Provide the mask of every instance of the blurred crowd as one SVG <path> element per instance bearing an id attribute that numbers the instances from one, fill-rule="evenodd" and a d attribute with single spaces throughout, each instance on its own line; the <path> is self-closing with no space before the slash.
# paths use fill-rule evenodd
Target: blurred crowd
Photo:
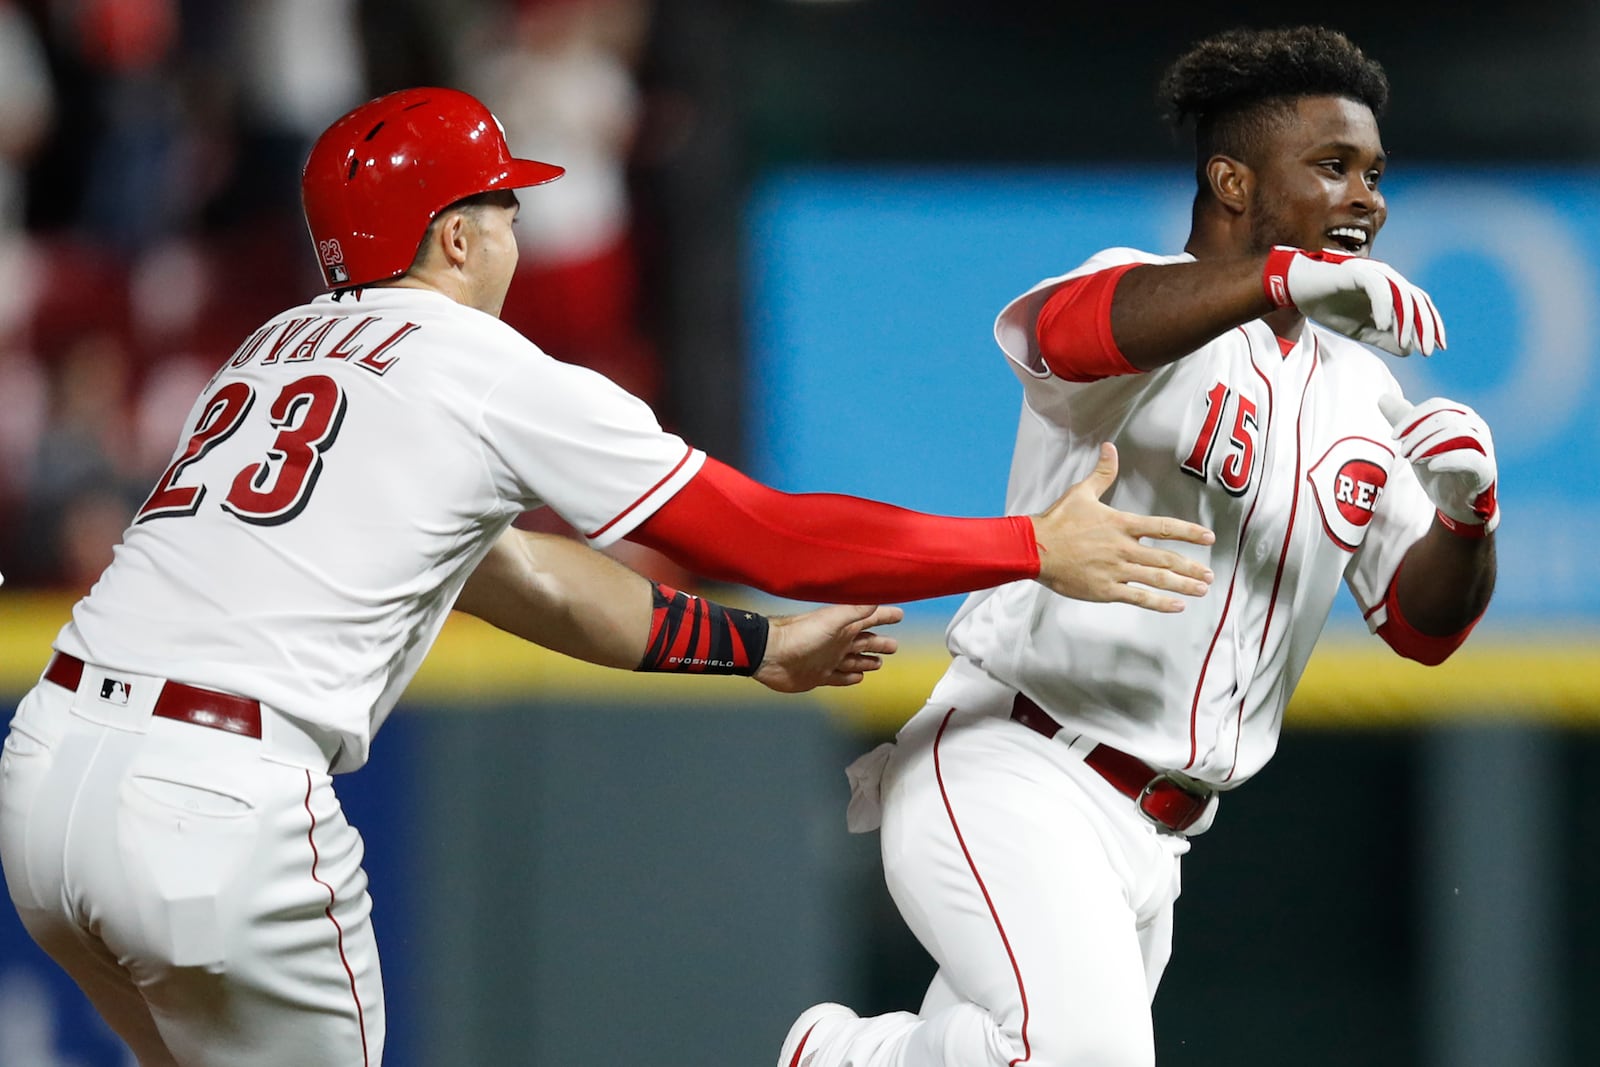
<path id="1" fill-rule="evenodd" d="M 629 170 L 642 114 L 637 72 L 651 12 L 641 0 L 0 0 L 0 572 L 14 585 L 84 590 L 105 566 L 127 522 L 170 459 L 189 408 L 213 370 L 260 321 L 321 291 L 298 203 L 298 173 L 313 139 L 332 119 L 367 98 L 407 85 L 447 84 L 474 92 L 497 111 L 515 153 L 564 165 L 569 176 L 522 199 L 521 265 L 503 316 L 556 357 L 594 367 L 654 403 L 662 386 L 658 355 L 641 325 L 638 254 Z"/>

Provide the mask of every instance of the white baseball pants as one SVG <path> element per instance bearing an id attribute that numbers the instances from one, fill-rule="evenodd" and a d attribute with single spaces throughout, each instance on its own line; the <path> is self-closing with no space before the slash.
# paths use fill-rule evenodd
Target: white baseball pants
<path id="1" fill-rule="evenodd" d="M 919 1013 L 896 1040 L 882 1042 L 868 1055 L 851 1054 L 847 1026 L 814 1063 L 855 1067 L 1151 1067 L 1155 1060 L 1150 1004 L 1170 954 L 1173 908 L 1180 889 L 1180 856 L 1188 850 L 1187 838 L 1156 829 L 1060 739 L 1050 740 L 1009 719 L 1014 691 L 960 662 L 902 731 L 882 777 L 881 847 L 887 885 L 908 925 L 940 966 Z"/>
<path id="2" fill-rule="evenodd" d="M 281 717 L 269 715 L 262 740 L 150 716 L 161 681 L 118 672 L 120 705 L 99 698 L 105 674 L 89 665 L 76 694 L 43 681 L 23 699 L 0 757 L 0 859 L 12 900 L 29 934 L 68 972 L 145 1067 L 378 1067 L 384 1040 L 383 998 L 359 834 L 344 818 L 321 752 Z"/>

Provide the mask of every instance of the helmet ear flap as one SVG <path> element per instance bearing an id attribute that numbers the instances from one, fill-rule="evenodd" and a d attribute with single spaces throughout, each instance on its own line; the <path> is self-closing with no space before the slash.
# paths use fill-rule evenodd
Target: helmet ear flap
<path id="1" fill-rule="evenodd" d="M 429 223 L 448 205 L 479 193 L 543 184 L 563 175 L 563 167 L 512 157 L 502 125 L 489 109 L 469 94 L 446 88 L 415 88 L 392 93 L 359 106 L 332 124 L 313 146 L 302 174 L 302 206 L 327 288 L 357 287 L 398 277 L 411 267 Z"/>

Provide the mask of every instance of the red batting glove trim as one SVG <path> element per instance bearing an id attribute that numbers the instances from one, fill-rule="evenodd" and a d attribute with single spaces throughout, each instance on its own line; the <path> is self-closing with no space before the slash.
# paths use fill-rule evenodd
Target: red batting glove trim
<path id="1" fill-rule="evenodd" d="M 1294 305 L 1289 293 L 1287 276 L 1290 265 L 1296 255 L 1302 254 L 1300 250 L 1284 246 L 1275 246 L 1267 256 L 1262 278 L 1264 292 L 1273 306 L 1280 308 Z"/>
<path id="2" fill-rule="evenodd" d="M 1042 306 L 1036 324 L 1036 335 L 1041 357 L 1050 371 L 1063 380 L 1082 383 L 1118 376 L 1143 373 L 1126 359 L 1115 342 L 1111 327 L 1111 310 L 1115 289 L 1123 275 L 1142 264 L 1133 262 L 1069 280 L 1058 288 Z"/>
<path id="3" fill-rule="evenodd" d="M 1441 524 L 1455 536 L 1469 540 L 1480 540 L 1489 536 L 1490 532 L 1487 522 L 1477 523 L 1462 522 L 1453 518 L 1440 510 L 1436 510 L 1436 517 Z M 1474 504 L 1475 512 L 1478 506 Z"/>
<path id="4" fill-rule="evenodd" d="M 1474 500 L 1473 507 L 1474 512 L 1484 519 L 1486 528 L 1493 525 L 1492 521 L 1498 513 L 1497 492 L 1497 482 L 1492 484 Z"/>
<path id="5" fill-rule="evenodd" d="M 1263 289 L 1270 302 L 1276 307 L 1294 306 L 1294 301 L 1290 295 L 1287 276 L 1295 256 L 1302 256 L 1322 262 L 1339 263 L 1356 257 L 1350 255 L 1327 250 L 1314 250 L 1300 249 L 1288 246 L 1274 246 L 1268 254 L 1263 271 Z M 1397 289 L 1395 295 L 1397 315 L 1399 312 L 1399 294 Z"/>
<path id="6" fill-rule="evenodd" d="M 1395 652 L 1404 657 L 1429 666 L 1439 665 L 1463 644 L 1482 617 L 1481 613 L 1456 634 L 1440 636 L 1423 634 L 1412 626 L 1402 612 L 1397 594 L 1399 569 L 1390 584 L 1385 597 L 1386 620 L 1376 632 Z"/>
<path id="7" fill-rule="evenodd" d="M 1431 447 L 1418 458 L 1427 458 L 1445 452 L 1461 449 L 1469 449 L 1485 455 L 1487 454 L 1480 441 L 1472 437 L 1464 435 L 1448 439 Z"/>
<path id="8" fill-rule="evenodd" d="M 1457 407 L 1443 407 L 1427 411 L 1398 432 L 1402 438 L 1414 432 L 1420 425 L 1436 415 L 1449 413 L 1463 415 L 1467 414 L 1464 409 Z M 1479 446 L 1478 451 L 1484 451 Z"/>
<path id="9" fill-rule="evenodd" d="M 1435 310 L 1429 302 L 1423 302 L 1428 311 L 1434 327 L 1434 336 L 1436 340 L 1443 337 L 1443 329 L 1442 324 Z"/>

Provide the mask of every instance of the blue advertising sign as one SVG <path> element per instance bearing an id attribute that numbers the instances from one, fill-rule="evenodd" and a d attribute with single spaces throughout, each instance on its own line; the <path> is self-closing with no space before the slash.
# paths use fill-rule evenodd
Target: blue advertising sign
<path id="1" fill-rule="evenodd" d="M 751 339 L 747 442 L 754 474 L 784 489 L 855 493 L 925 510 L 984 516 L 1000 510 L 1022 394 L 991 337 L 994 318 L 1004 304 L 1040 279 L 1064 272 L 1104 246 L 1129 245 L 1163 253 L 1180 251 L 1188 231 L 1192 184 L 1184 172 L 1137 169 L 963 171 L 807 169 L 777 175 L 758 189 L 750 207 L 747 245 Z M 1446 321 L 1450 348 L 1430 359 L 1393 360 L 1395 371 L 1413 401 L 1442 394 L 1474 406 L 1493 429 L 1501 472 L 1500 583 L 1482 632 L 1595 622 L 1600 615 L 1600 572 L 1582 564 L 1579 540 L 1600 521 L 1600 353 L 1594 320 L 1600 307 L 1600 272 L 1590 250 L 1600 245 L 1600 171 L 1427 169 L 1386 179 L 1391 219 L 1376 245 L 1377 254 L 1432 294 Z M 932 624 L 950 615 L 957 597 L 913 606 L 913 619 Z M 1339 625 L 1360 625 L 1348 597 L 1334 615 Z"/>

